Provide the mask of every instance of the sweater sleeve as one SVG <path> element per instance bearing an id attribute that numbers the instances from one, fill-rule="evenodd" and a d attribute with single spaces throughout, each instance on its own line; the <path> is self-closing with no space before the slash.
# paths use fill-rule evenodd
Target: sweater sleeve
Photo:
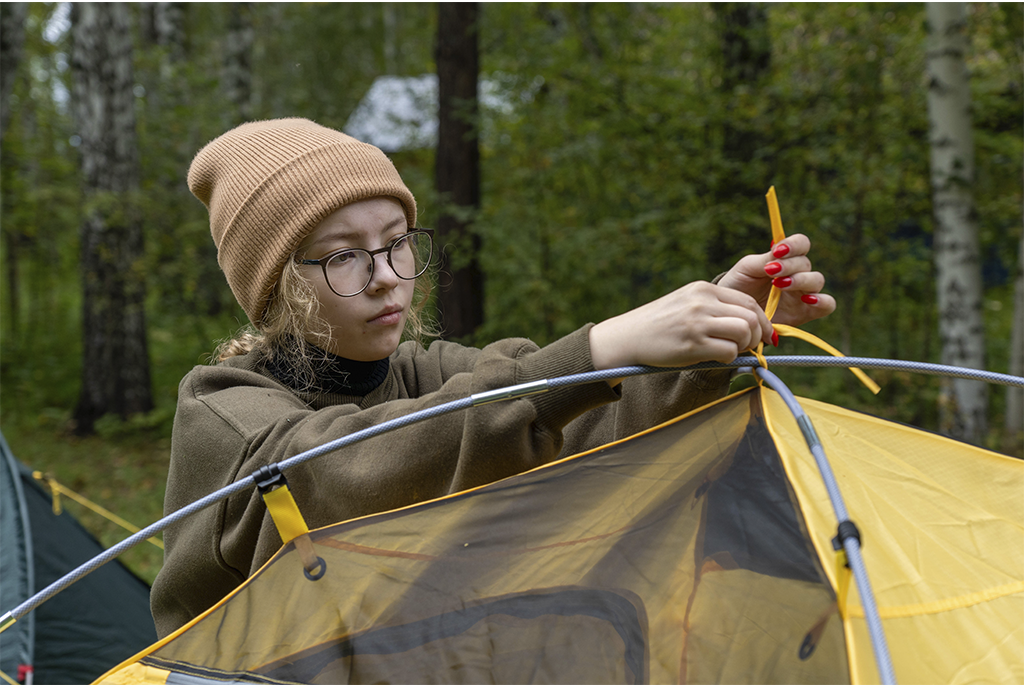
<path id="1" fill-rule="evenodd" d="M 387 398 L 368 398 L 314 409 L 286 387 L 253 370 L 226 365 L 196 368 L 181 381 L 173 434 L 165 512 L 172 512 L 263 467 L 366 427 L 479 392 L 554 376 L 592 370 L 588 343 L 589 325 L 542 349 L 523 339 L 507 339 L 478 350 L 438 342 L 428 350 L 404 344 L 392 361 L 393 377 Z M 442 496 L 522 472 L 556 458 L 563 450 L 562 429 L 577 416 L 619 398 L 607 384 L 600 382 L 507 402 L 479 406 L 406 427 L 307 462 L 286 472 L 290 487 L 309 527 L 313 528 Z M 153 612 L 161 637 L 168 634 L 217 602 L 269 559 L 283 544 L 255 488 L 210 507 L 170 528 L 165 535 L 165 563 L 151 591 Z"/>
<path id="2" fill-rule="evenodd" d="M 622 400 L 617 403 L 605 405 L 588 412 L 571 422 L 563 431 L 564 441 L 563 456 L 573 455 L 624 438 L 662 423 L 727 395 L 732 371 L 725 369 L 692 371 L 677 373 L 666 372 L 625 378 L 621 387 Z M 723 271 L 711 281 L 717 285 L 725 275 Z"/>
<path id="3" fill-rule="evenodd" d="M 564 439 L 563 456 L 568 456 L 619 440 L 667 421 L 727 395 L 731 374 L 731 369 L 690 371 L 677 373 L 667 372 L 626 378 L 621 385 L 622 399 L 616 403 L 596 408 L 573 420 L 563 431 Z"/>

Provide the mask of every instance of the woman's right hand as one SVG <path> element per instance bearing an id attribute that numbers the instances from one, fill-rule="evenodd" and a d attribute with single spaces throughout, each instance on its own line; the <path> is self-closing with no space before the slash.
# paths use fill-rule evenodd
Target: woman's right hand
<path id="1" fill-rule="evenodd" d="M 756 346 L 760 342 L 770 343 L 774 328 L 754 298 L 740 291 L 698 280 L 645 305 L 595 325 L 589 335 L 593 364 L 597 370 L 633 365 L 668 367 L 681 367 L 704 361 L 732 362 L 741 352 Z"/>

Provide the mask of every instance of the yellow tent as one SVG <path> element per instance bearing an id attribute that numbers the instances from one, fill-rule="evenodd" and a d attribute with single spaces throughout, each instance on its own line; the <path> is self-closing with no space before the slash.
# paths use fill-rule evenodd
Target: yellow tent
<path id="1" fill-rule="evenodd" d="M 832 547 L 837 523 L 820 474 L 793 416 L 775 392 L 758 386 L 626 440 L 461 494 L 312 531 L 313 553 L 323 561 L 322 578 L 309 580 L 294 543 L 289 543 L 242 587 L 186 627 L 105 675 L 103 683 L 184 683 L 187 679 L 322 683 L 870 683 L 879 679 L 860 601 Z M 1024 463 L 928 433 L 810 400 L 800 399 L 825 449 L 851 518 L 861 530 L 864 557 L 898 680 L 905 683 L 1024 683 Z"/>

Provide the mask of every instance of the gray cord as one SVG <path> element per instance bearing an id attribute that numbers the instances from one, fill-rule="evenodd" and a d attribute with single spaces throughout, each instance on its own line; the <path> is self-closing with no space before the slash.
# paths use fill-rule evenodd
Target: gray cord
<path id="1" fill-rule="evenodd" d="M 881 683 L 886 684 L 895 684 L 896 680 L 887 643 L 873 593 L 860 551 L 860 544 L 857 538 L 847 537 L 842 542 L 863 606 Z M 835 478 L 813 425 L 794 395 L 776 375 L 767 369 L 757 368 L 756 372 L 783 400 L 795 418 L 814 457 L 825 485 L 838 523 L 848 521 L 849 517 Z"/>

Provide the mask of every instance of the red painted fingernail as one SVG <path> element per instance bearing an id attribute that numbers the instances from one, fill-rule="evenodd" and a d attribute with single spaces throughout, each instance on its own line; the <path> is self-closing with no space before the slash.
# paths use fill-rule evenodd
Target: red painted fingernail
<path id="1" fill-rule="evenodd" d="M 792 285 L 793 281 L 791 277 L 780 277 L 773 280 L 773 286 L 780 288 L 784 288 L 788 287 Z"/>
<path id="2" fill-rule="evenodd" d="M 774 347 L 778 347 L 779 343 L 779 337 L 777 331 L 773 330 L 771 340 Z"/>
<path id="3" fill-rule="evenodd" d="M 783 267 L 780 263 L 776 262 L 769 262 L 765 267 L 765 271 L 768 275 L 773 276 L 781 272 Z"/>
<path id="4" fill-rule="evenodd" d="M 814 295 L 809 294 L 801 295 L 801 300 L 805 303 L 813 305 L 818 303 L 818 297 Z"/>
<path id="5" fill-rule="evenodd" d="M 790 251 L 789 245 L 781 244 L 773 249 L 772 253 L 775 258 L 781 258 L 788 254 Z"/>
<path id="6" fill-rule="evenodd" d="M 774 238 L 771 242 L 770 247 L 770 249 L 774 247 L 775 243 L 775 242 Z"/>

